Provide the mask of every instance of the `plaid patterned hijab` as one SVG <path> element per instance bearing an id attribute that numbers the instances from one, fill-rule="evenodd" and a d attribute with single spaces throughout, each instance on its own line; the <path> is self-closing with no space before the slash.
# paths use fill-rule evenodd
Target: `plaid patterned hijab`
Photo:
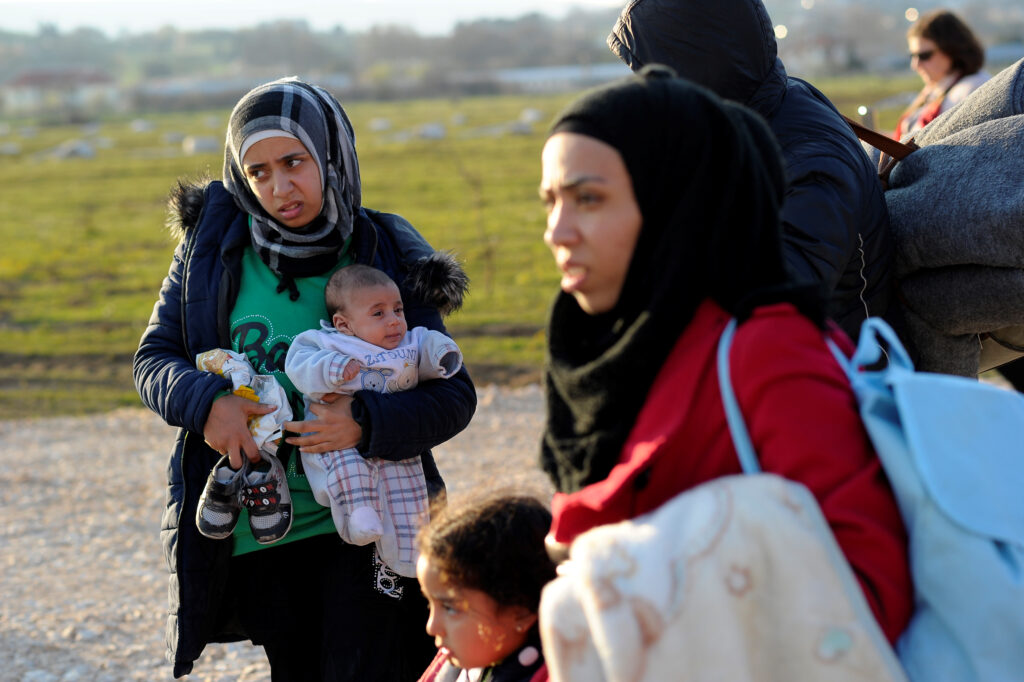
<path id="1" fill-rule="evenodd" d="M 325 90 L 292 78 L 285 78 L 256 87 L 240 99 L 232 112 L 227 130 L 223 176 L 224 185 L 241 209 L 250 214 L 252 243 L 263 262 L 282 279 L 281 291 L 286 287 L 291 290 L 293 301 L 298 295 L 290 278 L 320 274 L 337 264 L 361 206 L 360 177 L 351 124 L 337 100 Z M 323 184 L 323 203 L 319 216 L 301 230 L 294 230 L 275 222 L 262 207 L 250 188 L 243 172 L 241 154 L 247 138 L 266 131 L 282 131 L 299 140 L 311 154 L 318 167 Z"/>

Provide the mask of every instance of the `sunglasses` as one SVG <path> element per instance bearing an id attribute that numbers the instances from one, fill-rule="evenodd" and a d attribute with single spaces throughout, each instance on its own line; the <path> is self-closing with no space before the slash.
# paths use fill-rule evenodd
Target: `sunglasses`
<path id="1" fill-rule="evenodd" d="M 920 62 L 926 62 L 935 54 L 935 50 L 932 49 L 914 53 L 912 51 L 909 55 L 911 59 L 916 58 Z"/>

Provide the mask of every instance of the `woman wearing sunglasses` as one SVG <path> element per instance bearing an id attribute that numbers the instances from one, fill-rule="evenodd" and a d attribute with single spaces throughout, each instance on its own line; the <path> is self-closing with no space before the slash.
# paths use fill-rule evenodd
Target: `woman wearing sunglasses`
<path id="1" fill-rule="evenodd" d="M 908 30 L 907 39 L 912 67 L 924 81 L 924 87 L 899 119 L 894 137 L 900 139 L 915 133 L 937 117 L 960 102 L 990 77 L 982 68 L 984 61 L 984 50 L 970 28 L 958 17 L 947 10 L 937 9 L 923 15 Z"/>

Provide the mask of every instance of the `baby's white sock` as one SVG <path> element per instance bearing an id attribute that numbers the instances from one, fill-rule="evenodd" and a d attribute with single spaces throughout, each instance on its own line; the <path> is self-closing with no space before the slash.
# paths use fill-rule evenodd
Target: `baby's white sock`
<path id="1" fill-rule="evenodd" d="M 351 543 L 357 545 L 365 545 L 376 541 L 383 533 L 383 526 L 380 518 L 374 509 L 368 505 L 353 510 L 348 520 L 348 529 Z"/>

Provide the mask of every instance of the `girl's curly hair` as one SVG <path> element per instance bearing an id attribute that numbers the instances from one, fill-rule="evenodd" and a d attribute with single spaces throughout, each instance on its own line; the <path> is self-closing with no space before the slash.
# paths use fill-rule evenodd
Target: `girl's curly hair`
<path id="1" fill-rule="evenodd" d="M 465 504 L 440 510 L 420 532 L 418 539 L 420 552 L 436 562 L 453 585 L 482 591 L 503 607 L 522 606 L 536 614 L 543 586 L 555 577 L 555 566 L 545 550 L 544 539 L 551 525 L 551 513 L 540 501 L 527 495 L 503 494 L 474 499 Z"/>

